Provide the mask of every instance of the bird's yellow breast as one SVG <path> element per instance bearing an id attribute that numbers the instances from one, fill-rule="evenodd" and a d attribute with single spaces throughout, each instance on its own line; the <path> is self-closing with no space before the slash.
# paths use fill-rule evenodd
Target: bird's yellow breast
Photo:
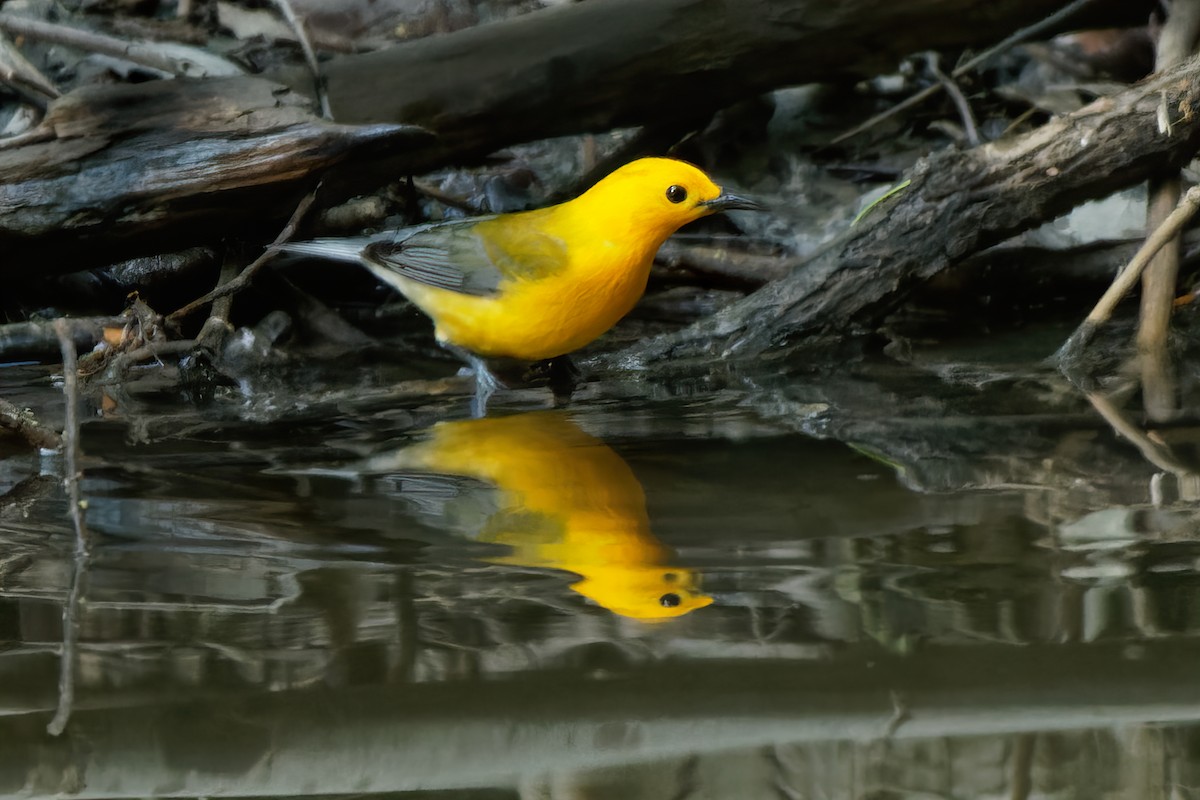
<path id="1" fill-rule="evenodd" d="M 562 355 L 582 347 L 602 335 L 633 308 L 645 290 L 653 253 L 639 252 L 641 248 L 622 247 L 606 240 L 586 248 L 575 247 L 566 266 L 554 275 L 534 278 L 516 278 L 504 282 L 493 296 L 470 296 L 409 281 L 401 290 L 434 321 L 437 338 L 484 356 L 538 360 Z"/>

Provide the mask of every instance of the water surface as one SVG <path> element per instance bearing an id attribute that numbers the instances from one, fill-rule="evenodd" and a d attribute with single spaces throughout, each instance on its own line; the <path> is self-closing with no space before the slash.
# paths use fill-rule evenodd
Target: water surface
<path id="1" fill-rule="evenodd" d="M 1021 797 L 1186 796 L 1199 787 L 1196 613 L 1200 575 L 1186 425 L 1155 433 L 1179 461 L 1170 471 L 1113 431 L 1083 394 L 1045 370 L 964 363 L 948 352 L 906 366 L 882 358 L 850 368 L 779 377 L 728 375 L 700 386 L 665 387 L 638 380 L 589 385 L 564 409 L 534 391 L 501 398 L 489 420 L 466 421 L 464 397 L 393 392 L 385 371 L 346 392 L 228 392 L 198 406 L 161 380 L 87 395 L 82 443 L 91 552 L 80 560 L 60 483 L 60 457 L 7 448 L 0 470 L 0 795 L 102 797 L 396 794 L 406 797 L 531 798 Z M 63 412 L 52 369 L 29 366 L 0 369 L 3 395 L 57 425 Z M 58 705 L 64 607 L 79 574 L 78 640 L 67 652 L 75 695 L 63 735 L 45 732 Z"/>

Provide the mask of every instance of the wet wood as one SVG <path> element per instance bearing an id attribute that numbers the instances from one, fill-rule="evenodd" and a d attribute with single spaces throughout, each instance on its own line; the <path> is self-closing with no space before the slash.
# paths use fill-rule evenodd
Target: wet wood
<path id="1" fill-rule="evenodd" d="M 799 0 L 734 4 L 705 0 L 611 0 L 556 8 L 332 62 L 325 68 L 335 115 L 342 123 L 389 123 L 354 128 L 317 120 L 302 97 L 266 80 L 248 77 L 87 87 L 53 102 L 43 128 L 0 150 L 0 249 L 7 254 L 0 277 L 8 270 L 66 271 L 261 230 L 285 220 L 316 174 L 349 160 L 372 167 L 344 170 L 343 179 L 327 182 L 331 196 L 375 188 L 387 176 L 400 176 L 519 142 L 573 132 L 667 121 L 684 132 L 724 105 L 772 88 L 810 81 L 858 77 L 894 65 L 898 57 L 913 50 L 981 44 L 1055 11 L 1057 0 L 927 0 L 902 6 L 880 0 L 850 4 Z M 1131 3 L 1097 0 L 1089 21 L 1113 24 L 1133 17 Z M 411 131 L 394 123 L 427 124 L 441 137 L 417 150 Z M 311 74 L 302 69 L 290 77 L 300 92 L 311 88 Z"/>
<path id="2" fill-rule="evenodd" d="M 50 359 L 59 352 L 59 340 L 51 322 L 43 321 L 11 323 L 0 325 L 0 355 L 7 359 L 33 358 Z M 91 349 L 97 343 L 104 340 L 104 328 L 109 327 L 122 327 L 127 321 L 119 317 L 79 318 L 72 318 L 72 331 L 77 349 L 83 350 Z"/>
<path id="3" fill-rule="evenodd" d="M 1149 417 L 1156 421 L 1166 421 L 1175 413 L 1177 405 L 1175 380 L 1167 351 L 1167 343 L 1182 253 L 1180 236 L 1176 236 L 1155 255 L 1143 273 L 1140 318 L 1137 340 L 1141 361 L 1144 406 Z M 1200 0 L 1183 0 L 1172 4 L 1168 18 L 1157 43 L 1156 70 L 1160 71 L 1174 67 L 1196 52 L 1196 40 L 1200 30 Z M 1176 170 L 1168 174 L 1153 176 L 1149 183 L 1146 230 L 1153 233 L 1164 224 L 1180 201 L 1183 189 L 1181 176 Z"/>
<path id="4" fill-rule="evenodd" d="M 914 287 L 963 258 L 1064 213 L 1077 204 L 1134 184 L 1155 172 L 1188 162 L 1200 144 L 1200 60 L 1193 60 L 1172 71 L 1051 122 L 1030 134 L 965 151 L 947 150 L 920 161 L 910 173 L 911 184 L 870 212 L 863 220 L 780 281 L 770 285 L 712 317 L 679 332 L 649 340 L 618 356 L 624 363 L 653 361 L 667 357 L 749 357 L 821 334 L 870 329 Z M 1164 102 L 1172 123 L 1170 132 L 1160 129 L 1158 117 Z"/>
<path id="5" fill-rule="evenodd" d="M 95 86 L 74 92 L 53 103 L 44 124 L 45 140 L 0 151 L 0 260 L 0 280 L 23 269 L 64 272 L 131 255 L 179 249 L 180 245 L 257 229 L 277 218 L 286 219 L 319 174 L 335 165 L 376 155 L 381 148 L 401 149 L 425 135 L 408 126 L 384 125 L 357 127 L 332 124 L 313 117 L 306 100 L 279 85 L 256 77 L 197 81 L 160 81 L 128 85 Z"/>
<path id="6" fill-rule="evenodd" d="M 899 59 L 919 50 L 985 46 L 1060 9 L 1062 0 L 924 0 L 902 3 L 880 0 L 832 3 L 822 0 L 609 0 L 566 5 L 329 63 L 325 69 L 335 119 L 345 122 L 410 122 L 436 130 L 440 155 L 488 152 L 516 142 L 578 132 L 674 121 L 702 124 L 713 111 L 766 90 L 808 82 L 853 80 L 894 69 Z M 1145 24 L 1150 4 L 1103 0 L 1094 3 L 1071 25 Z M 289 78 L 291 85 L 303 88 L 310 79 L 298 71 Z"/>
<path id="7" fill-rule="evenodd" d="M 1163 248 L 1174 243 L 1177 247 L 1181 232 L 1200 209 L 1200 185 L 1191 188 L 1179 203 L 1148 238 L 1131 261 L 1121 271 L 1090 313 L 1064 344 L 1058 354 L 1061 368 L 1068 374 L 1075 374 L 1084 349 L 1101 325 L 1110 319 L 1119 301 L 1126 295 Z"/>
<path id="8" fill-rule="evenodd" d="M 57 449 L 62 446 L 62 440 L 58 433 L 44 426 L 33 417 L 32 413 L 18 407 L 0 398 L 0 430 L 8 431 L 20 437 L 33 447 L 44 449 Z"/>

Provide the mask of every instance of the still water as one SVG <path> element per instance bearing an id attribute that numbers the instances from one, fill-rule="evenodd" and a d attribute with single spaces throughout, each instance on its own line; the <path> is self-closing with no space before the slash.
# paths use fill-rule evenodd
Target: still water
<path id="1" fill-rule="evenodd" d="M 465 420 L 465 397 L 388 393 L 386 376 L 341 394 L 236 392 L 197 406 L 164 382 L 86 394 L 82 442 L 90 552 L 78 557 L 56 458 L 0 444 L 0 661 L 0 795 L 73 797 L 388 795 L 409 798 L 743 798 L 1186 797 L 1200 791 L 1200 541 L 1197 537 L 1192 429 L 1178 426 L 1138 442 L 1116 434 L 1089 399 L 1046 370 L 960 364 L 949 355 L 932 364 L 874 364 L 777 380 L 732 377 L 698 386 L 588 385 L 566 409 L 531 391 L 502 397 L 487 420 Z M 0 369 L 0 394 L 58 426 L 62 403 L 51 368 Z M 60 737 L 48 734 L 64 673 L 73 686 L 70 720 Z M 63 613 L 75 584 L 78 639 L 64 649 Z"/>

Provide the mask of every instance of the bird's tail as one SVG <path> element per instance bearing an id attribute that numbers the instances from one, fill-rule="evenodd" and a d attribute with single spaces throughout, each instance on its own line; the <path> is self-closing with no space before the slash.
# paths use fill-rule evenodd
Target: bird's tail
<path id="1" fill-rule="evenodd" d="M 348 238 L 324 238 L 298 242 L 289 242 L 273 247 L 275 251 L 291 254 L 310 256 L 340 261 L 359 262 L 362 250 L 373 240 L 369 237 L 350 237 Z"/>

